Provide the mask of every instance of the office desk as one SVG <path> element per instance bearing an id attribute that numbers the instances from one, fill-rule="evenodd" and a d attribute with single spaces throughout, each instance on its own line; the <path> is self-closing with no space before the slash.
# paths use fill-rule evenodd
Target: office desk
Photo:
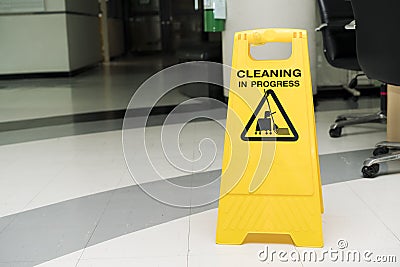
<path id="1" fill-rule="evenodd" d="M 387 99 L 387 141 L 394 142 L 400 142 L 400 104 L 399 106 L 400 100 L 400 86 L 388 85 L 387 92 L 388 92 Z"/>

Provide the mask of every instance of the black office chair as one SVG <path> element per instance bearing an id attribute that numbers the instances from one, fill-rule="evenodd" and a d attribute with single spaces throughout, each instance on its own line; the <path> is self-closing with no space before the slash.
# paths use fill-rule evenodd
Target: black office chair
<path id="1" fill-rule="evenodd" d="M 329 64 L 337 68 L 349 70 L 361 71 L 357 58 L 355 30 L 345 29 L 354 19 L 352 7 L 350 1 L 340 0 L 318 0 L 322 24 L 316 30 L 322 32 L 324 54 Z M 335 123 L 331 125 L 329 132 L 331 137 L 340 137 L 342 132 L 342 127 L 353 125 L 372 122 L 385 122 L 386 118 L 385 113 L 386 109 L 383 105 L 380 111 L 374 114 L 345 114 L 337 116 Z M 349 86 L 342 86 L 356 97 L 361 94 L 354 89 L 357 84 L 357 79 L 359 74 L 350 82 Z"/>
<path id="2" fill-rule="evenodd" d="M 388 84 L 400 85 L 400 36 L 397 34 L 400 23 L 399 11 L 400 13 L 400 2 L 395 0 L 382 0 L 378 1 L 372 0 L 351 0 L 354 12 L 356 23 L 356 32 L 358 61 L 362 69 L 368 77 L 381 81 Z M 381 163 L 400 159 L 400 153 L 390 153 L 390 149 L 400 149 L 400 143 L 394 142 L 382 142 L 377 144 L 377 147 L 374 152 L 374 157 L 368 158 L 364 163 L 362 171 L 364 177 L 374 177 L 379 171 L 379 163 Z"/>

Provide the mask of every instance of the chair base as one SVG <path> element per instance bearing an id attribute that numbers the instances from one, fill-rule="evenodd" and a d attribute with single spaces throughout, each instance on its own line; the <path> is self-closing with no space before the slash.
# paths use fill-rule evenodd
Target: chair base
<path id="1" fill-rule="evenodd" d="M 342 128 L 346 126 L 354 125 L 373 122 L 381 123 L 385 123 L 387 119 L 385 113 L 381 111 L 374 114 L 347 114 L 339 115 L 336 120 L 335 123 L 330 126 L 329 135 L 334 138 L 340 137 L 342 132 Z"/>
<path id="2" fill-rule="evenodd" d="M 400 160 L 400 142 L 390 142 L 384 141 L 376 144 L 376 148 L 373 153 L 374 156 L 366 159 L 363 164 L 362 170 L 361 170 L 364 178 L 370 178 L 374 177 L 378 174 L 379 170 L 379 164 L 382 163 L 396 160 Z M 389 151 L 392 150 L 392 152 Z"/>

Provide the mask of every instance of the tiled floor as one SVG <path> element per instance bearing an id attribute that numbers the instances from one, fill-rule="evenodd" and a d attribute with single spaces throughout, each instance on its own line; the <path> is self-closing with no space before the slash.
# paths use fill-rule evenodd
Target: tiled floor
<path id="1" fill-rule="evenodd" d="M 278 260 L 262 262 L 258 258 L 259 251 L 264 250 L 265 244 L 247 244 L 240 246 L 224 246 L 215 244 L 215 228 L 217 216 L 217 209 L 211 210 L 172 221 L 126 235 L 86 248 L 78 253 L 73 253 L 42 264 L 41 266 L 58 266 L 63 263 L 69 266 L 76 263 L 80 266 L 107 266 L 111 265 L 126 266 L 133 264 L 140 266 L 263 266 L 269 263 L 275 266 L 285 265 L 296 266 L 315 266 L 316 263 L 306 261 L 285 263 Z M 368 201 L 370 195 L 380 195 L 388 193 L 385 184 L 399 188 L 398 176 L 387 176 L 380 180 L 368 181 L 354 181 L 346 183 L 328 185 L 323 187 L 323 191 L 325 202 L 325 213 L 323 217 L 324 238 L 325 244 L 324 248 L 315 250 L 321 256 L 324 250 L 338 250 L 338 239 L 347 241 L 349 250 L 364 252 L 368 251 L 372 252 L 370 259 L 374 260 L 377 255 L 391 255 L 400 257 L 399 226 L 398 228 L 399 216 L 389 216 L 394 213 L 393 209 L 389 210 L 388 203 L 398 203 L 395 193 L 386 199 Z M 380 266 L 384 263 L 362 262 L 358 263 L 336 262 L 326 259 L 317 266 Z M 286 245 L 268 244 L 269 249 L 278 251 L 282 250 L 288 252 L 295 251 L 300 253 L 311 249 L 297 248 L 292 245 Z M 365 195 L 361 197 L 354 188 L 361 188 Z M 384 266 L 398 266 L 398 263 L 385 263 Z M 386 217 L 378 216 L 385 213 Z M 382 206 L 387 207 L 381 211 Z"/>
<path id="2" fill-rule="evenodd" d="M 218 118 L 219 123 L 205 120 L 195 121 L 185 125 L 181 122 L 191 115 L 189 110 L 175 115 L 174 122 L 163 125 L 163 118 L 154 117 L 154 124 L 146 129 L 147 151 L 158 173 L 154 172 L 140 149 L 143 142 L 139 138 L 131 144 L 134 162 L 129 173 L 123 153 L 121 119 L 74 123 L 1 132 L 0 159 L 0 266 L 254 266 L 400 266 L 400 215 L 396 212 L 400 202 L 400 166 L 397 162 L 381 166 L 382 175 L 373 179 L 363 179 L 360 172 L 362 160 L 371 154 L 374 143 L 385 139 L 385 125 L 369 124 L 345 128 L 341 138 L 331 140 L 327 130 L 336 115 L 344 111 L 334 109 L 336 103 L 328 101 L 319 105 L 316 114 L 317 130 L 325 211 L 323 219 L 324 248 L 312 250 L 320 256 L 327 250 L 345 251 L 338 248 L 338 241 L 347 242 L 347 250 L 373 253 L 368 255 L 373 259 L 380 255 L 397 256 L 395 263 L 364 262 L 362 258 L 360 263 L 336 261 L 326 258 L 323 262 L 270 260 L 260 261 L 259 254 L 264 249 L 300 254 L 310 249 L 274 244 L 247 244 L 239 246 L 215 245 L 217 201 L 201 207 L 174 207 L 160 202 L 145 193 L 142 189 L 168 193 L 168 185 L 164 179 L 181 186 L 206 184 L 214 179 L 218 180 L 203 193 L 208 199 L 217 199 L 219 192 L 219 178 L 222 161 L 224 129 L 219 125 L 224 123 L 225 111 L 217 108 L 206 110 Z M 89 106 L 72 97 L 73 109 L 58 108 L 50 104 L 41 110 L 32 106 L 24 98 L 26 89 L 20 88 L 12 92 L 0 89 L 1 122 L 44 116 L 50 110 L 56 114 L 125 108 L 129 92 L 119 95 L 128 83 L 141 81 L 140 76 L 126 78 L 119 69 L 113 77 L 109 90 L 116 88 L 115 99 L 104 105 L 101 96 Z M 80 91 L 87 87 L 93 94 L 102 75 L 88 73 L 75 80 L 68 80 L 68 84 L 79 84 Z M 65 80 L 49 80 L 44 90 L 64 91 Z M 360 99 L 363 108 L 356 111 L 363 112 L 376 111 L 376 100 Z M 196 199 L 190 191 L 175 197 L 193 204 Z M 168 141 L 166 150 L 169 159 L 165 158 L 160 141 L 161 132 Z M 131 127 L 126 134 L 139 137 L 142 127 Z M 4 99 L 18 99 L 16 107 Z M 33 83 L 31 87 L 40 87 L 40 83 Z M 179 138 L 174 134 L 182 128 Z M 185 157 L 181 157 L 177 144 Z M 213 140 L 200 142 L 207 137 Z"/>
<path id="3" fill-rule="evenodd" d="M 166 66 L 170 65 L 169 59 L 155 56 L 148 57 L 138 57 L 133 60 L 129 58 L 118 61 L 112 62 L 108 65 L 101 65 L 97 67 L 70 78 L 40 78 L 34 79 L 0 80 L 0 122 L 21 120 L 55 116 L 101 111 L 124 109 L 128 106 L 129 101 L 141 84 L 152 75 Z M 182 95 L 178 90 L 174 90 L 161 99 L 159 105 L 170 105 L 179 103 L 189 98 Z M 135 103 L 135 108 L 151 107 L 153 103 L 149 103 L 149 99 L 143 98 L 141 102 Z"/>

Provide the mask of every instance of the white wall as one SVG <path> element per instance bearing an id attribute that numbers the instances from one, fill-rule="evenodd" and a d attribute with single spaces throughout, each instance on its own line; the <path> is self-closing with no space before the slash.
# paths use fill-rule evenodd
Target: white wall
<path id="1" fill-rule="evenodd" d="M 1 38 L 0 45 L 0 74 L 29 73 L 33 71 L 37 73 L 44 72 L 57 72 L 69 70 L 68 48 L 67 45 L 66 20 L 64 14 L 53 14 L 51 15 L 42 15 L 0 16 L 0 34 Z"/>
<path id="2" fill-rule="evenodd" d="M 45 6 L 46 11 L 56 12 L 57 11 L 66 11 L 82 13 L 96 15 L 98 14 L 99 5 L 97 0 L 44 0 Z"/>
<path id="3" fill-rule="evenodd" d="M 60 11 L 64 11 L 65 9 L 65 0 L 45 0 L 45 7 L 46 11 L 53 11 L 51 12 Z"/>
<path id="4" fill-rule="evenodd" d="M 92 65 L 101 61 L 101 49 L 100 26 L 99 19 L 98 17 L 77 15 L 71 14 L 67 14 L 67 24 L 68 40 L 69 62 L 69 66 L 70 70 L 74 70 L 90 65 Z"/>
<path id="5" fill-rule="evenodd" d="M 311 69 L 313 81 L 314 93 L 316 93 L 316 45 L 314 28 L 316 28 L 316 4 L 315 0 L 254 0 L 250 1 L 236 0 L 229 0 L 227 3 L 227 13 L 226 30 L 222 33 L 223 45 L 223 63 L 231 66 L 234 33 L 240 31 L 261 28 L 295 28 L 306 29 L 308 32 Z M 279 54 L 281 51 L 275 49 L 274 51 Z M 285 49 L 281 52 L 285 55 Z M 268 59 L 268 54 L 264 56 Z"/>

